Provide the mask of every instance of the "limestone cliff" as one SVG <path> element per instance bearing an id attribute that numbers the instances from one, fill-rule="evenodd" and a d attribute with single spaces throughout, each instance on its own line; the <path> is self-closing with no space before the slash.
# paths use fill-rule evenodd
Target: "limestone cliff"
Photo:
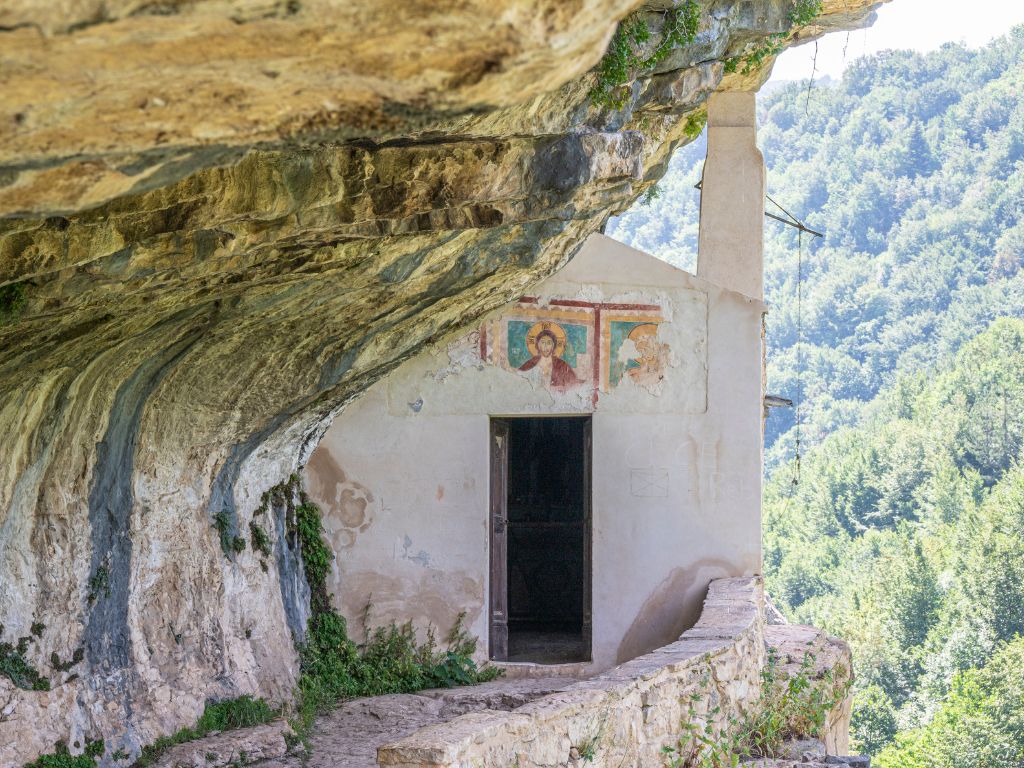
<path id="1" fill-rule="evenodd" d="M 0 640 L 35 636 L 24 656 L 49 679 L 51 691 L 24 691 L 0 676 L 0 765 L 18 765 L 62 740 L 106 737 L 108 753 L 141 745 L 194 720 L 206 699 L 252 692 L 279 700 L 289 698 L 297 674 L 292 634 L 302 634 L 308 594 L 282 515 L 270 526 L 275 555 L 263 566 L 251 547 L 235 552 L 263 492 L 303 462 L 334 412 L 424 344 L 509 300 L 566 261 L 587 236 L 659 178 L 671 153 L 698 126 L 702 103 L 714 89 L 756 87 L 768 70 L 725 75 L 723 63 L 787 28 L 787 0 L 703 0 L 697 37 L 630 81 L 622 108 L 596 107 L 590 96 L 598 64 L 620 19 L 639 8 L 638 0 L 157 0 L 70 0 L 58 6 L 15 0 L 0 8 L 0 428 Z M 800 37 L 867 22 L 880 0 L 826 0 L 823 14 Z M 667 3 L 651 2 L 639 9 L 657 37 Z"/>

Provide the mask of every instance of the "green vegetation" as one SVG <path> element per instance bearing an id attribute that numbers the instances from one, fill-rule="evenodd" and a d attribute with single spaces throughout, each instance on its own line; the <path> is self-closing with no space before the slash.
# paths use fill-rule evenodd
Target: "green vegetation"
<path id="1" fill-rule="evenodd" d="M 312 612 L 305 641 L 300 647 L 301 676 L 299 686 L 300 716 L 295 728 L 302 733 L 307 732 L 314 716 L 346 698 L 413 691 L 426 688 L 473 684 L 497 678 L 499 671 L 495 668 L 478 669 L 472 658 L 477 641 L 463 627 L 464 616 L 460 615 L 446 638 L 446 648 L 438 649 L 432 630 L 428 630 L 426 640 L 419 643 L 411 623 L 370 629 L 369 605 L 364 613 L 363 622 L 366 641 L 361 647 L 348 637 L 346 620 L 331 607 L 326 582 L 333 554 L 323 541 L 320 511 L 300 490 L 300 505 L 294 508 L 295 529 L 299 536 L 306 577 L 310 587 Z"/>
<path id="2" fill-rule="evenodd" d="M 760 69 L 768 59 L 782 52 L 785 41 L 795 32 L 810 24 L 823 10 L 822 0 L 797 0 L 793 8 L 786 17 L 790 28 L 785 32 L 774 33 L 742 55 L 728 59 L 725 63 L 725 72 L 730 73 L 738 71 L 745 76 Z"/>
<path id="3" fill-rule="evenodd" d="M 970 670 L 982 668 L 1002 645 L 1024 631 L 1024 505 L 1024 319 L 1001 319 L 965 346 L 948 366 L 932 373 L 902 376 L 871 405 L 859 426 L 837 430 L 804 458 L 801 484 L 794 486 L 787 471 L 776 472 L 765 493 L 765 560 L 769 590 L 788 614 L 845 637 L 852 645 L 858 674 L 853 729 L 859 747 L 876 754 L 901 731 L 924 729 L 955 695 L 955 681 Z"/>
<path id="4" fill-rule="evenodd" d="M 641 205 L 648 206 L 660 197 L 661 192 L 658 186 L 656 184 L 649 187 L 641 197 L 640 202 Z"/>
<path id="5" fill-rule="evenodd" d="M 105 749 L 104 740 L 88 741 L 81 755 L 72 756 L 64 742 L 58 742 L 54 753 L 41 756 L 36 760 L 23 766 L 26 768 L 94 768 L 97 759 L 103 755 Z"/>
<path id="6" fill-rule="evenodd" d="M 691 695 L 677 745 L 663 748 L 668 768 L 735 768 L 743 757 L 774 757 L 787 738 L 820 737 L 830 712 L 848 693 L 848 670 L 840 668 L 826 670 L 816 677 L 814 657 L 806 653 L 799 668 L 791 675 L 781 673 L 777 653 L 770 648 L 767 662 L 761 674 L 761 690 L 758 702 L 744 718 L 730 717 L 716 725 L 712 718 L 722 713 L 719 706 L 714 706 L 706 716 L 701 716 L 696 706 L 713 699 L 709 677 L 704 678 L 701 690 Z"/>
<path id="7" fill-rule="evenodd" d="M 257 522 L 257 518 L 263 518 L 267 513 L 272 502 L 276 503 L 285 504 L 286 494 L 294 494 L 294 490 L 298 487 L 298 475 L 292 474 L 288 481 L 281 483 L 262 494 L 260 506 L 254 511 L 249 527 L 254 550 L 260 554 L 260 566 L 264 572 L 268 572 L 269 568 L 267 560 L 272 554 L 273 548 L 272 540 L 260 523 Z M 294 504 L 290 504 L 290 516 L 294 517 Z"/>
<path id="8" fill-rule="evenodd" d="M 24 690 L 45 691 L 50 689 L 50 683 L 48 679 L 40 674 L 25 658 L 29 645 L 37 636 L 34 631 L 37 625 L 33 624 L 33 636 L 20 637 L 17 644 L 6 642 L 0 642 L 0 675 L 11 680 L 15 686 Z M 4 625 L 0 624 L 0 637 L 3 633 Z"/>
<path id="9" fill-rule="evenodd" d="M 89 579 L 87 583 L 88 592 L 87 599 L 90 604 L 94 603 L 100 596 L 106 597 L 110 597 L 110 575 L 109 570 L 106 565 L 101 565 L 93 575 Z"/>
<path id="10" fill-rule="evenodd" d="M 66 661 L 62 661 L 56 652 L 51 653 L 50 659 L 51 667 L 55 670 L 61 672 L 67 671 L 81 662 L 84 658 L 84 648 L 78 647 L 73 653 L 71 658 Z"/>
<path id="11" fill-rule="evenodd" d="M 795 412 L 773 411 L 766 428 L 765 565 L 768 590 L 791 619 L 818 625 L 849 640 L 855 654 L 853 746 L 875 755 L 881 768 L 984 768 L 1021 764 L 1021 640 L 1024 629 L 1024 333 L 1024 40 L 1024 26 L 978 51 L 951 44 L 925 56 L 896 50 L 853 62 L 841 83 L 816 87 L 809 98 L 805 82 L 783 87 L 760 101 L 761 141 L 768 165 L 771 195 L 827 237 L 802 245 L 803 315 L 797 313 L 798 234 L 769 221 L 766 231 L 766 283 L 769 392 L 794 397 L 802 383 L 801 472 L 795 472 Z M 609 226 L 608 234 L 692 270 L 696 244 L 699 196 L 693 190 L 706 146 L 702 141 L 680 149 L 659 185 L 664 193 L 647 208 L 638 206 Z"/>
<path id="12" fill-rule="evenodd" d="M 250 532 L 254 550 L 267 557 L 271 556 L 272 550 L 272 543 L 270 537 L 262 527 L 257 522 L 250 522 Z"/>
<path id="13" fill-rule="evenodd" d="M 219 537 L 221 548 L 226 557 L 230 558 L 245 550 L 246 546 L 245 538 L 232 534 L 233 527 L 230 515 L 226 510 L 222 510 L 214 515 L 213 527 L 217 530 Z"/>
<path id="14" fill-rule="evenodd" d="M 996 766 L 1018 766 L 1024 764 L 1024 709 L 1020 706 L 1024 698 L 1024 639 L 1019 637 L 1008 644 L 1002 645 L 983 668 L 963 671 L 954 677 L 949 695 L 927 725 L 899 735 L 895 744 L 885 748 L 874 762 L 881 768 L 992 768 Z"/>
<path id="15" fill-rule="evenodd" d="M 777 652 L 770 648 L 767 663 L 761 674 L 761 696 L 752 714 L 744 722 L 739 736 L 745 755 L 774 756 L 787 738 L 821 737 L 829 714 L 846 696 L 849 690 L 849 670 L 842 667 L 826 669 L 816 677 L 814 656 L 806 652 L 800 666 L 793 675 L 780 674 Z"/>
<path id="16" fill-rule="evenodd" d="M 589 737 L 581 742 L 576 748 L 580 758 L 584 764 L 591 763 L 595 760 L 599 749 L 599 743 L 600 737 Z"/>
<path id="17" fill-rule="evenodd" d="M 649 51 L 652 35 L 647 13 L 639 12 L 630 15 L 619 24 L 606 53 L 597 67 L 597 80 L 590 93 L 593 105 L 621 109 L 628 99 L 630 91 L 626 85 L 641 72 L 653 69 L 674 50 L 690 44 L 695 40 L 700 24 L 700 8 L 698 0 L 676 0 L 671 7 L 661 12 L 662 17 L 657 44 Z"/>
<path id="18" fill-rule="evenodd" d="M 707 111 L 700 111 L 688 116 L 687 120 L 684 126 L 684 135 L 692 141 L 698 139 L 702 133 L 707 123 Z"/>
<path id="19" fill-rule="evenodd" d="M 0 325 L 16 321 L 21 315 L 27 300 L 25 283 L 13 283 L 0 286 Z"/>
<path id="20" fill-rule="evenodd" d="M 202 715 L 194 726 L 183 728 L 173 735 L 161 738 L 143 749 L 139 758 L 132 764 L 132 768 L 144 768 L 151 765 L 172 746 L 201 738 L 213 732 L 220 732 L 257 725 L 268 722 L 280 714 L 264 700 L 245 695 L 238 698 L 207 704 Z"/>
<path id="21" fill-rule="evenodd" d="M 676 745 L 661 747 L 667 768 L 735 768 L 739 765 L 740 757 L 746 754 L 739 736 L 738 719 L 734 717 L 727 718 L 723 728 L 718 726 L 710 719 L 722 712 L 719 706 L 712 707 L 706 718 L 701 718 L 696 709 L 696 703 L 710 698 L 706 679 L 704 691 L 690 696 L 686 717 L 681 724 L 681 733 Z"/>
<path id="22" fill-rule="evenodd" d="M 211 732 L 231 730 L 266 723 L 273 719 L 278 714 L 262 699 L 254 699 L 248 695 L 208 705 L 196 725 L 195 730 L 202 734 Z"/>
<path id="23" fill-rule="evenodd" d="M 314 614 L 332 611 L 326 586 L 326 577 L 330 570 L 333 554 L 323 540 L 323 531 L 319 509 L 301 492 L 301 504 L 295 510 L 295 525 L 299 538 L 305 574 L 312 593 L 311 600 Z"/>

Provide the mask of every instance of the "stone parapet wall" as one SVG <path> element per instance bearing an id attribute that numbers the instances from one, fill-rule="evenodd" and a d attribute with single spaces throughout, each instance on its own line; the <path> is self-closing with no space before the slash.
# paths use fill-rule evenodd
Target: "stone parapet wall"
<path id="1" fill-rule="evenodd" d="M 753 577 L 712 581 L 699 622 L 673 643 L 510 712 L 487 711 L 468 714 L 446 723 L 428 727 L 378 750 L 378 764 L 406 768 L 467 768 L 479 766 L 543 768 L 558 766 L 656 766 L 664 764 L 663 747 L 677 743 L 683 721 L 711 722 L 721 729 L 747 712 L 759 699 L 761 670 L 766 662 L 761 581 Z"/>
<path id="2" fill-rule="evenodd" d="M 810 671 L 811 679 L 820 680 L 829 672 L 839 687 L 849 679 L 852 668 L 852 653 L 847 643 L 814 627 L 788 624 L 770 625 L 764 627 L 765 642 L 768 648 L 773 650 L 778 660 L 779 679 L 785 680 L 797 673 L 808 653 L 813 660 L 813 667 Z M 849 750 L 849 732 L 852 709 L 852 693 L 848 695 L 830 711 L 821 736 L 827 754 L 835 756 L 846 755 Z"/>

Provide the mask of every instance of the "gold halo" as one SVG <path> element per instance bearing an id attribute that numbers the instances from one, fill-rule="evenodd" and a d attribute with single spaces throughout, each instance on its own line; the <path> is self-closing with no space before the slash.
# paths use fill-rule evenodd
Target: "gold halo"
<path id="1" fill-rule="evenodd" d="M 541 321 L 534 324 L 527 333 L 526 338 L 526 342 L 527 348 L 531 356 L 535 356 L 539 355 L 536 344 L 537 337 L 543 331 L 547 331 L 554 335 L 556 340 L 556 344 L 553 353 L 556 356 L 561 357 L 566 347 L 566 335 L 565 331 L 559 324 L 549 321 Z"/>
<path id="2" fill-rule="evenodd" d="M 646 323 L 636 326 L 629 332 L 628 337 L 631 340 L 635 342 L 640 336 L 657 336 L 658 328 L 657 324 L 653 323 Z"/>

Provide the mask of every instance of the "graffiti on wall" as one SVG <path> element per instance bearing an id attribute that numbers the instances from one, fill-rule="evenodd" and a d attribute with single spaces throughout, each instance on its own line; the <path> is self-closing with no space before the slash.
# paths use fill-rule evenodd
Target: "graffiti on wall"
<path id="1" fill-rule="evenodd" d="M 481 359 L 529 379 L 536 385 L 558 392 L 591 389 L 595 395 L 626 386 L 638 386 L 655 394 L 660 393 L 670 361 L 670 347 L 663 339 L 664 312 L 656 305 L 590 302 L 566 299 L 552 299 L 543 304 L 533 297 L 523 297 L 501 316 L 484 324 L 478 334 Z"/>

